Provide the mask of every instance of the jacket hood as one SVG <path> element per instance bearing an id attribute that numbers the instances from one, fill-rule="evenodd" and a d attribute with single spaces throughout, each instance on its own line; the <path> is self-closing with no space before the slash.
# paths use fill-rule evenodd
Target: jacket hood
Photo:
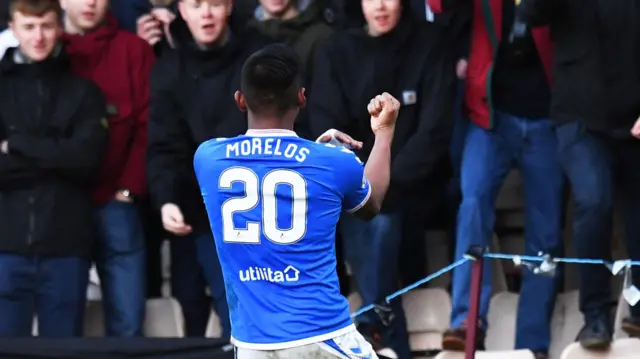
<path id="1" fill-rule="evenodd" d="M 297 3 L 297 8 L 299 13 L 302 13 L 315 1 L 311 0 L 298 0 Z M 264 10 L 263 6 L 259 5 L 255 8 L 254 15 L 254 19 L 259 20 L 257 21 L 262 21 L 262 20 L 264 16 Z"/>
<path id="2" fill-rule="evenodd" d="M 373 82 L 376 87 L 375 93 L 379 93 L 394 88 L 397 81 L 396 75 L 401 67 L 406 63 L 406 50 L 416 46 L 411 43 L 416 40 L 414 35 L 417 25 L 409 16 L 403 16 L 396 27 L 388 33 L 377 37 L 372 37 L 367 34 L 366 29 L 361 29 L 358 40 L 369 55 L 369 61 L 371 61 L 375 69 Z"/>
<path id="3" fill-rule="evenodd" d="M 262 33 L 279 41 L 283 41 L 291 36 L 298 34 L 304 29 L 320 21 L 323 21 L 321 8 L 316 2 L 308 0 L 301 0 L 298 5 L 300 14 L 294 18 L 289 20 L 270 19 L 262 20 L 263 12 L 261 5 L 257 7 L 253 18 L 248 21 L 248 26 L 253 27 Z"/>
<path id="4" fill-rule="evenodd" d="M 361 32 L 364 38 L 363 41 L 365 45 L 373 49 L 379 50 L 385 53 L 399 53 L 406 47 L 406 43 L 411 39 L 411 33 L 416 29 L 416 23 L 411 16 L 404 12 L 395 28 L 389 32 L 383 35 L 375 37 L 372 37 L 367 34 L 366 25 L 363 32 Z"/>
<path id="5" fill-rule="evenodd" d="M 231 63 L 237 61 L 237 57 L 245 48 L 250 47 L 255 43 L 270 43 L 265 36 L 254 30 L 247 29 L 246 26 L 240 27 L 231 18 L 228 27 L 228 38 L 226 42 L 222 44 L 218 44 L 206 49 L 200 48 L 196 43 L 185 21 L 178 15 L 175 20 L 171 23 L 169 31 L 172 38 L 173 49 L 186 59 L 193 60 L 199 63 L 199 68 L 206 73 L 225 67 Z"/>

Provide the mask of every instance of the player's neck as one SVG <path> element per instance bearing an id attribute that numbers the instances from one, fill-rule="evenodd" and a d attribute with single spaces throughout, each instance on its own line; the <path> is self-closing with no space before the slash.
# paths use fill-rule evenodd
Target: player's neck
<path id="1" fill-rule="evenodd" d="M 276 117 L 263 117 L 249 116 L 248 121 L 248 129 L 253 130 L 276 129 L 280 129 L 293 131 L 294 128 L 293 123 L 295 121 Z"/>

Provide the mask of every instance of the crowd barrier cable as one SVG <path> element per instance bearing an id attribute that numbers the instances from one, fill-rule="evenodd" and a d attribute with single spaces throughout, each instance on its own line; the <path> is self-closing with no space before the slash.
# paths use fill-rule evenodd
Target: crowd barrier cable
<path id="1" fill-rule="evenodd" d="M 418 281 L 395 292 L 385 297 L 386 304 L 388 303 L 393 299 L 406 293 L 436 278 L 446 273 L 451 271 L 455 268 L 469 261 L 469 258 L 462 258 L 454 263 L 447 266 Z M 364 313 L 374 309 L 376 305 L 375 304 L 371 304 L 360 308 L 357 312 L 352 313 L 351 317 L 354 318 Z"/>
<path id="2" fill-rule="evenodd" d="M 601 259 L 595 259 L 568 257 L 552 257 L 541 254 L 537 256 L 497 253 L 488 252 L 486 248 L 479 246 L 472 246 L 464 257 L 410 285 L 406 286 L 391 294 L 385 297 L 385 303 L 379 303 L 367 305 L 352 313 L 351 317 L 353 318 L 375 309 L 381 305 L 389 304 L 392 300 L 429 282 L 440 276 L 445 274 L 462 265 L 468 262 L 473 263 L 470 302 L 469 315 L 472 317 L 477 315 L 480 286 L 482 275 L 481 275 L 484 259 L 512 260 L 515 263 L 527 263 L 544 262 L 577 264 L 600 265 L 605 265 L 612 271 L 614 275 L 618 274 L 622 269 L 640 265 L 640 261 L 634 261 L 629 259 L 613 261 L 608 261 Z M 467 342 L 474 343 L 477 330 L 477 317 L 476 320 L 470 320 L 471 324 L 467 331 Z M 475 345 L 468 345 L 466 352 L 465 358 L 473 358 L 476 350 Z"/>

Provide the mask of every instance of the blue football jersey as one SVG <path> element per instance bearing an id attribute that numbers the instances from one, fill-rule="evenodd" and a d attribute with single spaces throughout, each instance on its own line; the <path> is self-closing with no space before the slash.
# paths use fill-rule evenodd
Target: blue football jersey
<path id="1" fill-rule="evenodd" d="M 364 167 L 354 153 L 341 147 L 311 142 L 297 137 L 294 132 L 282 130 L 251 130 L 244 135 L 228 139 L 215 139 L 203 143 L 195 153 L 194 166 L 208 214 L 224 276 L 232 329 L 232 340 L 236 346 L 259 350 L 276 350 L 323 341 L 354 330 L 347 300 L 341 295 L 336 271 L 335 240 L 336 225 L 342 210 L 355 211 L 365 204 L 370 194 L 370 185 L 364 174 Z"/>

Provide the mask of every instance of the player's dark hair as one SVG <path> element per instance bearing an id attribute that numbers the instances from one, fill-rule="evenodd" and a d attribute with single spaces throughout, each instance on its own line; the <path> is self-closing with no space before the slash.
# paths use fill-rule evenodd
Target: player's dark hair
<path id="1" fill-rule="evenodd" d="M 257 114 L 267 114 L 281 116 L 290 110 L 298 108 L 298 94 L 301 84 L 301 61 L 298 55 L 291 49 L 281 44 L 275 44 L 267 46 L 250 56 L 246 61 L 242 69 L 241 90 L 245 98 L 246 104 L 250 111 Z"/>

